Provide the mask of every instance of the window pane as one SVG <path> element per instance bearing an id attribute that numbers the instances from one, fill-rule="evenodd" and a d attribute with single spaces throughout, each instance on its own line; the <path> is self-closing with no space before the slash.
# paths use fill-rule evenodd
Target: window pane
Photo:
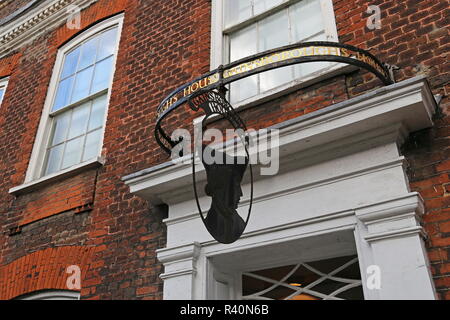
<path id="1" fill-rule="evenodd" d="M 60 169 L 62 155 L 64 147 L 64 144 L 54 147 L 48 151 L 47 167 L 45 171 L 45 174 L 50 174 L 56 172 Z"/>
<path id="2" fill-rule="evenodd" d="M 95 61 L 97 50 L 99 40 L 98 36 L 91 39 L 82 45 L 81 50 L 82 51 L 79 64 L 77 70 L 80 70 L 85 68 L 94 63 Z"/>
<path id="3" fill-rule="evenodd" d="M 0 88 L 0 104 L 2 102 L 4 93 L 4 88 Z"/>
<path id="4" fill-rule="evenodd" d="M 71 77 L 66 79 L 60 82 L 59 85 L 56 96 L 54 105 L 52 109 L 52 111 L 56 111 L 67 105 L 70 98 L 70 95 L 72 88 L 74 80 L 74 76 Z"/>
<path id="5" fill-rule="evenodd" d="M 283 46 L 289 44 L 289 29 L 287 15 L 287 10 L 284 10 L 261 21 L 259 25 L 259 52 Z M 293 80 L 293 71 L 292 67 L 286 67 L 281 69 L 265 72 L 260 75 L 260 86 L 261 91 L 266 91 Z"/>
<path id="6" fill-rule="evenodd" d="M 99 32 L 85 41 L 79 41 L 77 46 L 66 52 L 55 92 L 51 93 L 54 97 L 52 112 L 49 114 L 52 119 L 52 133 L 47 146 L 46 161 L 43 175 L 58 171 L 80 163 L 84 159 L 89 159 L 97 155 L 100 146 L 100 142 L 103 131 L 108 95 L 106 91 L 110 85 L 118 35 L 118 26 Z M 59 115 L 54 113 L 60 109 Z M 99 92 L 106 93 L 100 96 Z"/>
<path id="7" fill-rule="evenodd" d="M 107 96 L 106 94 L 94 100 L 93 103 L 90 119 L 88 129 L 88 131 L 98 128 L 103 126 L 105 109 L 106 109 L 106 104 Z"/>
<path id="8" fill-rule="evenodd" d="M 259 24 L 259 46 L 258 50 L 259 52 L 279 47 L 285 45 L 289 44 L 289 34 L 287 14 L 287 10 L 283 10 L 263 20 Z"/>
<path id="9" fill-rule="evenodd" d="M 81 135 L 85 133 L 86 131 L 88 120 L 89 119 L 90 107 L 91 102 L 88 102 L 74 109 L 73 111 L 70 129 L 69 132 L 68 139 L 72 139 L 73 138 Z"/>
<path id="10" fill-rule="evenodd" d="M 71 103 L 78 101 L 88 96 L 89 95 L 89 91 L 91 84 L 94 67 L 92 66 L 87 69 L 80 72 L 76 75 L 76 80 L 71 100 Z"/>
<path id="11" fill-rule="evenodd" d="M 100 91 L 109 87 L 110 80 L 110 76 L 112 71 L 113 57 L 111 57 L 107 59 L 100 62 L 96 64 L 95 69 L 95 73 L 91 91 L 92 94 Z"/>
<path id="12" fill-rule="evenodd" d="M 80 163 L 81 154 L 82 150 L 82 144 L 84 140 L 85 136 L 82 136 L 82 137 L 72 140 L 66 143 L 66 148 L 64 154 L 62 166 L 62 170 L 76 164 Z"/>
<path id="13" fill-rule="evenodd" d="M 315 72 L 322 69 L 330 66 L 332 64 L 329 62 L 309 62 L 311 63 L 306 63 L 298 65 L 295 66 L 296 76 L 299 77 L 304 77 L 310 75 Z M 314 37 L 309 41 L 326 41 L 326 37 L 325 33 L 321 33 L 320 35 Z"/>
<path id="14" fill-rule="evenodd" d="M 256 95 L 258 92 L 258 84 L 257 86 L 258 80 L 257 75 L 255 75 L 250 77 L 231 83 L 230 88 L 230 102 L 233 103 L 241 101 Z"/>
<path id="15" fill-rule="evenodd" d="M 282 0 L 254 0 L 254 15 L 256 15 L 264 12 L 273 7 L 282 3 L 284 1 Z"/>
<path id="16" fill-rule="evenodd" d="M 253 25 L 234 33 L 230 37 L 230 62 L 252 55 L 257 53 L 257 46 L 255 40 L 257 36 L 256 29 L 256 25 Z"/>
<path id="17" fill-rule="evenodd" d="M 117 28 L 116 28 L 109 30 L 102 35 L 101 37 L 99 51 L 97 58 L 97 61 L 101 60 L 109 56 L 110 55 L 114 54 L 116 45 L 117 33 Z"/>
<path id="18" fill-rule="evenodd" d="M 66 140 L 67 132 L 70 122 L 70 117 L 71 113 L 70 111 L 62 114 L 56 117 L 55 116 L 54 123 L 55 129 L 54 129 L 52 142 L 51 145 L 53 146 L 58 144 L 61 143 Z"/>
<path id="19" fill-rule="evenodd" d="M 261 299 L 292 300 L 316 300 L 325 299 L 324 295 L 328 295 L 333 292 L 340 290 L 334 297 L 353 300 L 363 300 L 364 296 L 361 279 L 360 267 L 356 256 L 343 256 L 329 259 L 278 267 L 248 272 L 245 272 L 242 277 L 242 295 L 244 299 L 248 299 L 257 300 Z M 353 285 L 348 286 L 349 279 L 356 280 Z M 308 292 L 297 291 L 297 289 L 308 288 Z M 330 280 L 330 276 L 335 276 Z"/>
<path id="20" fill-rule="evenodd" d="M 225 26 L 229 26 L 249 18 L 252 16 L 252 11 L 251 0 L 225 0 Z"/>
<path id="21" fill-rule="evenodd" d="M 92 159 L 98 156 L 99 150 L 99 146 L 101 138 L 102 131 L 103 130 L 99 129 L 87 135 L 86 140 L 84 153 L 82 161 L 86 161 L 90 159 Z"/>
<path id="22" fill-rule="evenodd" d="M 291 16 L 293 28 L 293 38 L 295 42 L 301 41 L 306 39 L 323 30 L 324 28 L 322 17 L 320 4 L 319 0 L 304 0 L 296 4 L 291 7 Z"/>
<path id="23" fill-rule="evenodd" d="M 65 58 L 63 70 L 61 75 L 61 79 L 63 79 L 70 75 L 74 74 L 76 70 L 78 62 L 78 60 L 80 52 L 80 47 L 78 47 L 78 48 L 69 53 Z"/>
<path id="24" fill-rule="evenodd" d="M 256 34 L 256 25 L 253 25 L 235 33 L 230 36 L 230 62 L 234 61 L 257 53 Z M 258 92 L 258 76 L 254 76 L 232 83 L 230 87 L 230 97 L 232 102 L 241 101 L 250 97 L 255 96 Z"/>
<path id="25" fill-rule="evenodd" d="M 265 72 L 261 74 L 260 81 L 260 87 L 261 91 L 266 91 L 274 88 L 293 80 L 293 66 L 284 67 L 279 69 L 274 70 Z"/>

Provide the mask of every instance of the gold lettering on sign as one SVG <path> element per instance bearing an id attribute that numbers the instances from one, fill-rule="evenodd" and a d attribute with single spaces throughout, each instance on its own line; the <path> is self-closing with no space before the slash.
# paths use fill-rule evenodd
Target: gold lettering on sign
<path id="1" fill-rule="evenodd" d="M 232 68 L 224 70 L 224 79 L 244 73 L 270 64 L 288 60 L 305 56 L 319 55 L 330 55 L 341 56 L 341 51 L 342 49 L 333 47 L 319 46 L 312 46 L 308 47 L 296 48 L 295 49 L 284 51 L 280 53 L 274 53 L 270 55 L 253 60 L 253 61 L 244 63 Z"/>
<path id="2" fill-rule="evenodd" d="M 366 54 L 358 52 L 349 52 L 349 49 L 343 48 L 341 48 L 341 56 L 355 59 L 365 63 L 371 66 L 380 73 L 387 78 L 389 78 L 389 76 L 382 66 L 379 65 L 373 58 Z"/>
<path id="3" fill-rule="evenodd" d="M 195 92 L 219 81 L 219 75 L 217 72 L 216 74 L 206 77 L 203 78 L 193 83 L 187 87 L 183 89 L 183 97 L 189 96 L 190 95 Z M 158 111 L 157 113 L 158 117 L 167 110 L 180 99 L 179 93 L 178 95 L 175 95 L 168 100 L 166 102 Z"/>
<path id="4" fill-rule="evenodd" d="M 189 86 L 185 88 L 183 92 L 183 96 L 185 97 L 199 90 L 200 89 L 206 88 L 206 87 L 219 81 L 219 76 L 218 74 L 214 74 L 214 75 L 200 79 L 199 81 L 195 82 Z"/>
<path id="5" fill-rule="evenodd" d="M 254 60 L 252 61 L 243 63 L 223 71 L 223 77 L 224 79 L 239 75 L 253 70 L 284 61 L 309 56 L 338 56 L 358 60 L 371 66 L 376 70 L 387 78 L 390 77 L 383 67 L 379 65 L 375 59 L 366 54 L 346 48 L 342 48 L 330 46 L 309 46 L 307 47 L 302 47 L 271 54 Z M 186 97 L 194 93 L 200 89 L 206 88 L 211 85 L 219 81 L 220 77 L 218 72 L 210 76 L 205 77 L 185 87 L 182 93 L 183 97 Z M 176 95 L 170 98 L 158 112 L 158 116 L 159 116 L 182 98 L 180 92 L 178 96 Z"/>

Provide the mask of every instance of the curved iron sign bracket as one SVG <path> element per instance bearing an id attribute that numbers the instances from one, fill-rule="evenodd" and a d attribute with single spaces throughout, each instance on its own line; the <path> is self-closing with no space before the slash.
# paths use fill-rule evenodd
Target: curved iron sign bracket
<path id="1" fill-rule="evenodd" d="M 170 154 L 172 149 L 183 140 L 173 141 L 162 128 L 162 121 L 174 110 L 187 103 L 193 111 L 202 110 L 205 116 L 202 122 L 201 146 L 192 155 L 192 167 L 194 192 L 199 213 L 204 224 L 208 231 L 217 241 L 227 244 L 236 241 L 243 233 L 248 223 L 251 213 L 253 198 L 253 175 L 248 148 L 249 142 L 245 133 L 246 129 L 245 124 L 233 108 L 225 98 L 225 86 L 235 81 L 263 72 L 291 65 L 310 62 L 321 62 L 325 61 L 351 64 L 365 69 L 373 73 L 386 85 L 394 83 L 388 68 L 367 51 L 352 46 L 331 42 L 307 42 L 282 47 L 257 54 L 218 68 L 176 89 L 163 100 L 157 110 L 157 120 L 155 128 L 155 136 L 158 143 L 164 151 Z M 206 126 L 207 119 L 216 114 L 221 115 L 235 130 L 243 132 L 238 134 L 245 151 L 245 156 L 233 156 L 203 144 L 203 130 Z M 206 173 L 206 180 L 205 193 L 213 200 L 205 218 L 199 201 L 196 182 L 195 159 L 198 152 Z M 241 183 L 248 168 L 250 172 L 250 195 L 248 213 L 245 221 L 237 211 L 238 205 L 242 194 Z M 199 146 L 197 140 L 193 146 Z"/>
<path id="2" fill-rule="evenodd" d="M 173 147 L 179 143 L 179 141 L 173 141 L 167 134 L 162 127 L 162 121 L 172 112 L 190 100 L 208 91 L 215 90 L 223 90 L 224 86 L 238 80 L 263 72 L 291 65 L 312 62 L 339 62 L 357 66 L 365 69 L 374 74 L 386 85 L 393 84 L 394 82 L 386 65 L 381 63 L 377 58 L 367 51 L 353 46 L 332 42 L 307 42 L 290 45 L 275 49 L 270 50 L 239 60 L 211 71 L 178 88 L 169 94 L 161 103 L 157 109 L 157 117 L 155 129 L 155 137 L 157 142 L 166 153 L 170 154 Z"/>

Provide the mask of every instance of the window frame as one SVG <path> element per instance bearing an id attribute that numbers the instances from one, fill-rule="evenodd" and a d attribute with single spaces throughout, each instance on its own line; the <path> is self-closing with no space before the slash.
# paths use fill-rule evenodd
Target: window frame
<path id="1" fill-rule="evenodd" d="M 235 279 L 241 282 L 237 294 L 240 300 L 248 301 L 249 300 L 263 300 L 264 294 L 268 293 L 278 287 L 284 287 L 283 284 L 287 285 L 296 286 L 288 282 L 287 274 L 292 276 L 295 272 L 294 270 L 302 269 L 307 264 L 309 271 L 319 278 L 303 285 L 299 285 L 298 288 L 306 289 L 305 292 L 297 293 L 289 299 L 283 298 L 277 299 L 269 298 L 269 300 L 292 300 L 299 294 L 304 294 L 309 295 L 317 300 L 356 300 L 354 299 L 345 299 L 337 296 L 346 291 L 360 287 L 363 300 L 365 300 L 364 291 L 363 277 L 359 266 L 360 262 L 360 258 L 356 250 L 353 254 L 345 254 L 333 255 L 327 258 L 323 258 L 300 260 L 294 263 L 285 263 L 277 264 L 275 263 L 268 268 L 244 270 L 239 273 L 240 279 Z M 244 277 L 256 279 L 270 284 L 271 290 L 262 294 L 260 292 L 265 290 L 256 291 L 250 294 L 244 295 L 245 285 Z M 340 292 L 335 291 L 329 293 L 318 291 L 317 286 L 333 276 L 337 278 L 332 280 L 341 284 L 339 290 L 349 286 L 347 289 Z M 273 278 L 267 274 L 263 275 L 257 273 L 262 271 L 266 272 L 283 267 L 291 267 L 290 271 L 284 274 L 282 278 Z M 323 268 L 323 265 L 319 268 L 313 264 L 328 262 L 342 258 L 344 261 L 340 264 L 336 264 L 332 266 L 332 270 L 326 272 Z M 355 278 L 346 276 L 336 276 L 342 271 L 357 264 Z M 311 285 L 320 279 L 323 279 L 311 287 Z M 349 282 L 343 281 L 341 279 L 349 280 Z M 316 270 L 309 269 L 311 267 Z M 291 287 L 293 292 L 295 289 Z"/>
<path id="2" fill-rule="evenodd" d="M 55 290 L 51 289 L 52 290 L 42 290 L 31 292 L 19 297 L 14 298 L 13 300 L 80 300 L 80 291 L 59 290 Z"/>
<path id="3" fill-rule="evenodd" d="M 0 106 L 1 106 L 6 94 L 8 84 L 9 80 L 9 77 L 5 77 L 5 78 L 0 79 L 0 89 L 4 89 L 2 98 L 1 96 L 0 99 Z"/>
<path id="4" fill-rule="evenodd" d="M 103 145 L 106 122 L 114 77 L 122 30 L 124 14 L 123 13 L 100 22 L 86 29 L 59 48 L 54 65 L 40 122 L 24 183 L 28 183 L 34 181 L 66 174 L 73 170 L 78 170 L 85 165 L 90 167 L 93 162 L 102 163 L 101 158 L 101 150 Z M 61 109 L 56 111 L 52 111 L 54 100 L 57 93 L 60 75 L 62 71 L 66 54 L 88 39 L 105 30 L 113 27 L 117 27 L 117 37 L 115 51 L 113 61 L 110 81 L 108 85 L 108 89 L 102 90 L 103 94 L 107 91 L 107 97 L 102 130 L 97 159 L 81 162 L 68 168 L 60 170 L 52 174 L 46 175 L 44 173 L 46 162 L 46 155 L 49 142 L 53 128 L 54 116 L 73 108 L 73 104 L 70 104 Z M 77 102 L 76 105 L 81 105 L 83 101 L 92 100 L 101 93 L 90 95 L 90 96 Z"/>
<path id="5" fill-rule="evenodd" d="M 224 22 L 225 8 L 224 9 L 225 0 L 212 0 L 211 37 L 210 70 L 213 70 L 230 62 L 228 58 L 229 54 L 229 37 L 226 33 L 234 32 L 239 30 L 290 6 L 303 0 L 285 0 L 280 4 L 273 7 L 262 13 L 243 21 L 238 22 L 230 27 L 226 27 Z M 316 73 L 303 77 L 297 78 L 284 84 L 246 99 L 238 102 L 235 107 L 249 104 L 261 100 L 278 93 L 283 93 L 290 89 L 298 87 L 300 83 L 313 82 L 320 81 L 324 75 L 336 73 L 336 70 L 343 68 L 342 64 L 336 63 L 331 63 L 329 68 L 323 69 Z M 327 41 L 334 42 L 338 42 L 338 35 L 332 0 L 319 0 L 320 2 L 322 16 L 324 24 L 324 29 Z"/>

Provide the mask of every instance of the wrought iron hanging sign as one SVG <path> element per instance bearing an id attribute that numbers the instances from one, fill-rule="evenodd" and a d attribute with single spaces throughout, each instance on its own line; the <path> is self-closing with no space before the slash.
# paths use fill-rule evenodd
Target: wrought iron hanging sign
<path id="1" fill-rule="evenodd" d="M 242 235 L 249 221 L 252 206 L 253 192 L 253 176 L 248 147 L 248 140 L 245 135 L 246 127 L 242 120 L 224 97 L 222 93 L 214 91 L 207 91 L 188 101 L 192 110 L 196 111 L 200 109 L 206 114 L 202 121 L 201 132 L 199 139 L 202 143 L 198 143 L 200 149 L 198 153 L 206 172 L 207 182 L 205 189 L 205 194 L 211 198 L 211 205 L 205 217 L 199 201 L 197 189 L 195 163 L 193 158 L 192 163 L 194 192 L 198 209 L 202 220 L 209 233 L 218 241 L 226 244 L 234 242 Z M 221 115 L 233 128 L 235 132 L 241 134 L 237 137 L 245 151 L 245 156 L 230 156 L 227 152 L 218 150 L 210 146 L 204 144 L 202 135 L 208 118 L 215 115 Z M 250 173 L 250 201 L 246 219 L 242 218 L 237 211 L 238 204 L 242 195 L 241 183 L 247 169 Z"/>
<path id="2" fill-rule="evenodd" d="M 165 98 L 158 107 L 155 131 L 155 137 L 157 142 L 164 151 L 170 154 L 172 149 L 182 141 L 173 141 L 163 128 L 163 120 L 175 110 L 186 103 L 195 111 L 202 110 L 205 115 L 202 124 L 202 129 L 206 124 L 206 120 L 214 114 L 218 114 L 228 121 L 234 129 L 241 129 L 245 132 L 245 125 L 224 96 L 225 86 L 235 81 L 266 71 L 291 65 L 310 62 L 339 62 L 357 66 L 365 69 L 374 74 L 386 85 L 394 83 L 388 67 L 367 51 L 353 46 L 331 42 L 321 42 L 298 43 L 263 52 L 220 67 L 176 89 Z M 206 195 L 212 198 L 211 206 L 205 218 L 200 206 L 196 185 L 195 162 L 192 160 L 194 189 L 197 204 L 201 218 L 210 234 L 218 241 L 224 243 L 232 243 L 240 237 L 248 223 L 251 211 L 253 194 L 253 175 L 249 161 L 248 142 L 244 135 L 240 139 L 245 151 L 245 157 L 232 157 L 220 151 L 211 148 L 202 144 L 200 152 L 204 154 L 211 154 L 214 159 L 223 158 L 221 163 L 208 163 L 201 157 L 207 175 Z M 241 183 L 246 170 L 250 170 L 250 200 L 249 209 L 245 221 L 236 211 L 241 195 Z"/>

